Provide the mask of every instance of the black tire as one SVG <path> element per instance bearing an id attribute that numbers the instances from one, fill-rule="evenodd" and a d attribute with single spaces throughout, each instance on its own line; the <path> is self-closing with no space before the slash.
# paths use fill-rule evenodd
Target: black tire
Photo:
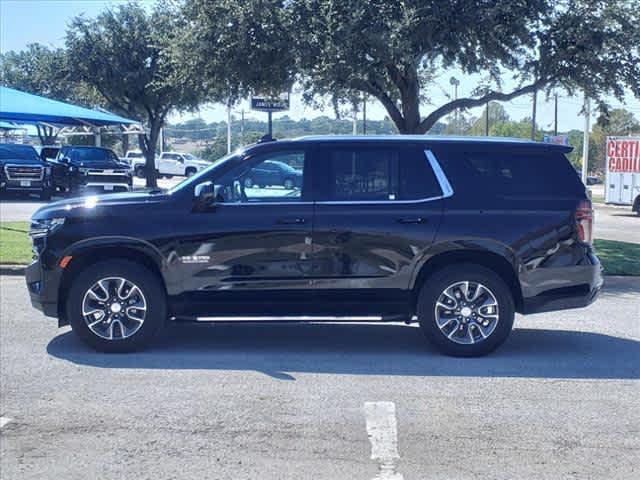
<path id="1" fill-rule="evenodd" d="M 286 178 L 283 183 L 283 187 L 286 189 L 290 190 L 294 188 L 295 187 L 295 183 L 293 179 L 289 178 Z"/>
<path id="2" fill-rule="evenodd" d="M 513 326 L 515 310 L 513 296 L 509 288 L 499 275 L 487 268 L 473 264 L 460 264 L 443 268 L 427 278 L 421 289 L 418 300 L 417 313 L 420 326 L 427 339 L 439 350 L 446 355 L 468 357 L 487 355 L 501 345 L 508 338 Z M 467 282 L 481 284 L 490 290 L 498 304 L 497 311 L 498 318 L 494 330 L 484 339 L 480 339 L 474 343 L 461 344 L 449 338 L 438 326 L 436 319 L 436 303 L 445 290 L 458 282 Z M 467 329 L 472 328 L 468 323 L 462 326 L 462 331 L 474 337 Z M 465 322 L 476 320 L 460 316 Z M 459 327 L 459 323 L 453 323 L 453 330 Z M 474 325 L 474 329 L 479 328 Z"/>
<path id="3" fill-rule="evenodd" d="M 145 178 L 145 174 L 144 167 L 142 166 L 137 166 L 134 171 L 136 177 L 140 179 L 144 179 Z"/>
<path id="4" fill-rule="evenodd" d="M 66 311 L 72 329 L 85 344 L 98 351 L 106 353 L 114 353 L 129 352 L 142 349 L 148 345 L 164 326 L 166 318 L 166 294 L 159 278 L 152 272 L 140 264 L 125 260 L 110 260 L 96 263 L 89 266 L 83 270 L 73 279 L 66 303 Z M 82 306 L 85 295 L 90 288 L 100 280 L 108 277 L 119 277 L 127 280 L 138 286 L 145 298 L 147 309 L 144 321 L 137 331 L 130 336 L 111 340 L 102 337 L 93 332 L 88 326 L 82 313 Z"/>
<path id="5" fill-rule="evenodd" d="M 185 170 L 185 175 L 188 177 L 190 177 L 196 173 L 197 173 L 197 170 L 195 168 L 191 167 L 190 167 Z"/>
<path id="6" fill-rule="evenodd" d="M 52 196 L 52 190 L 49 188 L 42 190 L 39 197 L 40 197 L 40 200 L 45 201 L 50 201 Z"/>

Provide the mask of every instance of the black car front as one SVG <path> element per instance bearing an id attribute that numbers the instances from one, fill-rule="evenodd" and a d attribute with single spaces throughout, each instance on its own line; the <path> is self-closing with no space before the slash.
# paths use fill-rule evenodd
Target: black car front
<path id="1" fill-rule="evenodd" d="M 43 198 L 48 199 L 51 194 L 51 169 L 46 163 L 42 161 L 33 147 L 24 145 L 0 144 L 0 191 L 4 192 L 29 193 L 34 193 L 39 195 Z"/>
<path id="2" fill-rule="evenodd" d="M 81 194 L 90 193 L 104 193 L 129 191 L 132 187 L 132 174 L 129 166 L 125 163 L 121 162 L 113 152 L 107 149 L 88 147 L 63 147 L 56 162 L 66 164 L 66 188 L 73 192 Z"/>

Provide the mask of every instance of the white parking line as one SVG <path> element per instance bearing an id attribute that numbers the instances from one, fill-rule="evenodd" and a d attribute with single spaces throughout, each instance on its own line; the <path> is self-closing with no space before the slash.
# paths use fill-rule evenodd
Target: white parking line
<path id="1" fill-rule="evenodd" d="M 377 460 L 379 465 L 379 474 L 372 480 L 402 480 L 405 478 L 400 474 L 396 472 L 396 463 L 400 457 L 397 447 L 397 423 L 395 413 L 395 404 L 392 402 L 365 402 L 364 407 L 366 422 L 366 429 L 371 445 L 371 459 Z"/>
<path id="2" fill-rule="evenodd" d="M 7 417 L 0 417 L 0 429 L 7 425 L 8 423 L 12 421 L 12 419 Z"/>

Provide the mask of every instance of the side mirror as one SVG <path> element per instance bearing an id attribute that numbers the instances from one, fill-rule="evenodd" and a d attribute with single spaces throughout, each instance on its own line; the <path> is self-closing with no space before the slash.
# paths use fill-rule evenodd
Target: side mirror
<path id="1" fill-rule="evenodd" d="M 194 199 L 196 203 L 199 207 L 206 207 L 214 205 L 218 199 L 222 198 L 221 194 L 223 189 L 221 185 L 214 185 L 212 181 L 208 181 L 199 184 L 195 186 L 194 193 Z"/>

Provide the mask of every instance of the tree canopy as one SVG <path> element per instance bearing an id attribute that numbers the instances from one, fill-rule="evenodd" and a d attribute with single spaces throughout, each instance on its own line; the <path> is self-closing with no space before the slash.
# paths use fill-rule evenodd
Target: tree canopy
<path id="1" fill-rule="evenodd" d="M 640 2 L 636 0 L 515 0 L 507 2 L 487 2 L 483 0 L 451 0 L 447 2 L 404 0 L 400 2 L 347 0 L 290 0 L 281 9 L 290 11 L 291 27 L 294 31 L 298 72 L 308 95 L 328 95 L 340 98 L 350 98 L 356 93 L 367 93 L 379 100 L 401 133 L 425 133 L 441 118 L 455 110 L 481 106 L 491 101 L 506 101 L 535 91 L 562 88 L 571 92 L 579 88 L 594 100 L 610 94 L 622 99 L 625 87 L 640 97 Z M 469 96 L 438 105 L 425 116 L 421 107 L 430 101 L 429 91 L 437 74 L 449 68 L 457 68 L 465 74 L 481 74 L 485 79 Z"/>
<path id="2" fill-rule="evenodd" d="M 93 86 L 104 98 L 110 108 L 130 117 L 143 120 L 148 130 L 146 134 L 140 136 L 140 147 L 146 158 L 147 186 L 156 187 L 155 152 L 160 130 L 172 109 L 184 110 L 196 108 L 202 101 L 202 86 L 198 76 L 179 65 L 171 52 L 180 30 L 184 28 L 183 19 L 169 4 L 159 3 L 149 14 L 141 5 L 130 3 L 108 9 L 93 19 L 82 17 L 75 18 L 67 30 L 66 43 L 70 63 L 77 78 Z"/>
<path id="3" fill-rule="evenodd" d="M 86 83 L 73 78 L 69 73 L 68 55 L 64 48 L 52 48 L 36 43 L 28 44 L 26 49 L 18 52 L 12 51 L 0 55 L 0 82 L 6 86 L 30 93 L 61 101 L 82 105 L 91 108 L 98 106 L 104 106 L 104 100 L 95 89 Z M 55 142 L 56 132 L 51 126 L 38 125 L 37 130 L 42 144 L 50 144 Z"/>

